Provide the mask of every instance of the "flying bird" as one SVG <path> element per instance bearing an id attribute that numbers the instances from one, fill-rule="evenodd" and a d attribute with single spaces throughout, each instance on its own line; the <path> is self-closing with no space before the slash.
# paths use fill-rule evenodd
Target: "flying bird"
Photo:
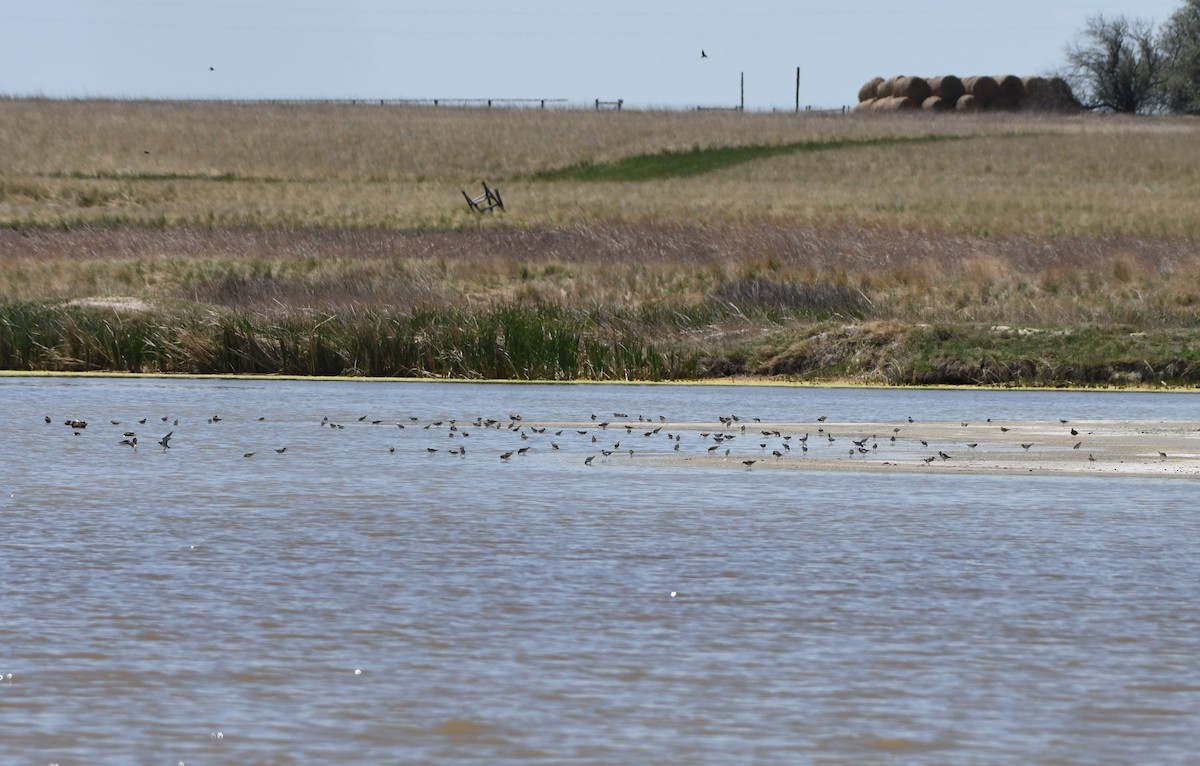
<path id="1" fill-rule="evenodd" d="M 164 450 L 171 448 L 169 442 L 173 435 L 173 431 L 167 433 L 164 437 L 157 442 Z"/>
<path id="2" fill-rule="evenodd" d="M 702 48 L 701 54 L 701 58 L 704 59 L 708 58 L 707 54 Z"/>

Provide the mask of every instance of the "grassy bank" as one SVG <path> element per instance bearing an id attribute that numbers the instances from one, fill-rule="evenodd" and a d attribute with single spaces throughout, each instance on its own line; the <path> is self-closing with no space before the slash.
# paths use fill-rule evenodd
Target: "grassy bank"
<path id="1" fill-rule="evenodd" d="M 0 368 L 23 369 L 474 377 L 526 379 L 664 379 L 754 375 L 863 382 L 1116 385 L 1199 382 L 1192 338 L 1200 321 L 1200 226 L 1193 189 L 1200 172 L 1200 126 L 1191 121 L 989 115 L 985 117 L 481 110 L 339 105 L 244 105 L 0 100 Z M 503 188 L 507 212 L 484 217 L 468 212 L 459 189 L 476 190 L 480 178 Z"/>
<path id="2" fill-rule="evenodd" d="M 1133 239 L 985 238 L 842 228 L 828 231 L 759 225 L 720 227 L 583 227 L 551 231 L 408 232 L 119 229 L 0 232 L 0 367 L 24 369 L 414 376 L 532 379 L 668 379 L 763 375 L 810 381 L 856 379 L 863 382 L 1116 385 L 1200 382 L 1194 338 L 1200 321 L 1200 252 L 1187 241 Z"/>

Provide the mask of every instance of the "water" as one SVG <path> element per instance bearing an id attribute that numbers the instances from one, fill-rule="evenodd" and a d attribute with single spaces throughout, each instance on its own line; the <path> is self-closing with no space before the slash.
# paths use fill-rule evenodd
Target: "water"
<path id="1" fill-rule="evenodd" d="M 591 763 L 1189 763 L 1200 744 L 1200 539 L 1192 480 L 768 471 L 670 462 L 664 436 L 596 430 L 590 415 L 705 422 L 733 413 L 781 421 L 1008 418 L 1192 418 L 1195 398 L 1171 394 L 254 381 L 0 378 L 0 405 L 9 425 L 0 460 L 0 762 L 36 764 Z M 581 421 L 589 435 L 551 425 L 545 434 L 473 427 L 468 421 L 513 415 L 545 421 Z M 631 442 L 639 454 L 596 457 L 590 434 Z M 125 428 L 139 433 L 138 451 L 117 444 Z M 70 417 L 90 421 L 79 437 L 61 423 Z M 173 430 L 168 452 L 154 443 Z M 497 458 L 524 445 L 528 454 Z"/>

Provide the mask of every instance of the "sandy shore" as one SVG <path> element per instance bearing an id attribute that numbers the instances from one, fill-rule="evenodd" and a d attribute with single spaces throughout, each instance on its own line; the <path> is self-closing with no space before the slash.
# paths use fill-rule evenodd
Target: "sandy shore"
<path id="1" fill-rule="evenodd" d="M 609 423 L 607 430 L 615 437 L 625 434 L 624 449 L 614 451 L 607 461 L 636 458 L 681 465 L 724 465 L 743 470 L 873 471 L 1189 478 L 1200 478 L 1200 421 L 1057 421 L 846 423 L 633 423 Z M 681 449 L 664 452 L 660 442 L 638 440 L 660 426 L 655 436 L 675 435 Z M 595 423 L 559 425 L 595 429 Z"/>

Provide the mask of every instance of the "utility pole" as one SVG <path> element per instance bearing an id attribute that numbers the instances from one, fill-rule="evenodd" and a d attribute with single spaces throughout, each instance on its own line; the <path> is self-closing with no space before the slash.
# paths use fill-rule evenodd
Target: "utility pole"
<path id="1" fill-rule="evenodd" d="M 798 114 L 800 110 L 800 69 L 799 65 L 796 69 L 795 100 L 795 110 Z"/>
<path id="2" fill-rule="evenodd" d="M 740 102 L 739 111 L 744 112 L 744 72 L 741 73 L 740 90 Z"/>

